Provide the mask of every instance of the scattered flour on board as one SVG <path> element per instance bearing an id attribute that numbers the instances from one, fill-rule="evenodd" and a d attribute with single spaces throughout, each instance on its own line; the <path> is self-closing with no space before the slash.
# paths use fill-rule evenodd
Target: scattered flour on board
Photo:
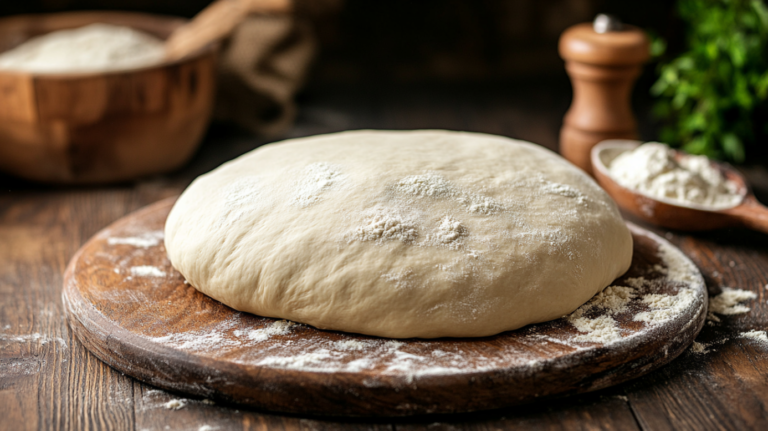
<path id="1" fill-rule="evenodd" d="M 659 294 L 653 293 L 641 295 L 637 293 L 646 289 L 652 281 L 642 277 L 627 278 L 623 281 L 629 286 L 612 286 L 608 287 L 566 318 L 581 334 L 575 337 L 576 341 L 600 343 L 604 344 L 617 341 L 622 338 L 621 330 L 613 316 L 626 311 L 629 302 L 635 300 L 650 309 L 635 314 L 632 320 L 645 322 L 653 327 L 673 319 L 692 306 L 699 296 L 691 285 L 702 283 L 697 276 L 697 269 L 683 254 L 668 244 L 661 242 L 657 253 L 665 265 L 654 265 L 654 271 L 664 275 L 667 280 L 685 284 L 690 287 L 682 287 L 676 295 Z M 592 319 L 587 314 L 594 309 L 602 309 L 607 312 Z"/>
<path id="2" fill-rule="evenodd" d="M 695 289 L 687 288 L 679 291 L 677 295 L 655 294 L 650 294 L 646 295 L 642 298 L 642 302 L 649 306 L 652 310 L 639 313 L 634 317 L 634 321 L 642 321 L 654 324 L 659 324 L 679 316 L 681 312 L 688 308 L 696 299 Z"/>
<path id="3" fill-rule="evenodd" d="M 579 331 L 587 334 L 579 335 L 574 338 L 577 341 L 600 343 L 607 344 L 611 342 L 616 341 L 622 338 L 620 329 L 617 324 L 616 320 L 609 316 L 604 315 L 594 318 L 578 317 L 580 318 L 569 318 L 569 322 Z"/>
<path id="4" fill-rule="evenodd" d="M 347 176 L 343 174 L 340 166 L 323 162 L 309 164 L 301 171 L 300 176 L 296 184 L 296 189 L 292 204 L 302 207 L 306 207 L 320 200 L 324 192 L 336 186 L 343 181 Z"/>
<path id="5" fill-rule="evenodd" d="M 599 343 L 609 343 L 621 339 L 621 331 L 612 315 L 626 311 L 628 303 L 636 296 L 634 288 L 623 286 L 609 286 L 595 296 L 588 302 L 568 316 L 568 321 L 580 332 L 585 333 L 574 337 L 575 341 Z M 608 314 L 592 318 L 586 317 L 585 314 L 595 309 L 605 310 Z"/>
<path id="6" fill-rule="evenodd" d="M 275 335 L 281 335 L 288 334 L 296 324 L 292 322 L 284 320 L 280 320 L 262 328 L 247 330 L 248 331 L 238 330 L 233 331 L 233 334 L 238 337 L 243 337 L 254 342 L 258 342 L 266 340 Z"/>
<path id="7" fill-rule="evenodd" d="M 289 357 L 273 356 L 265 358 L 258 362 L 257 365 L 268 366 L 274 366 L 279 368 L 292 369 L 305 369 L 312 365 L 322 364 L 326 360 L 332 358 L 332 353 L 326 349 L 318 349 L 318 350 L 300 355 L 288 356 Z"/>
<path id="8" fill-rule="evenodd" d="M 698 270 L 692 262 L 681 252 L 669 244 L 664 242 L 660 243 L 658 252 L 660 257 L 666 265 L 667 269 L 666 274 L 666 278 L 671 281 L 686 283 L 699 283 Z"/>
<path id="9" fill-rule="evenodd" d="M 239 323 L 239 319 L 230 319 L 205 330 L 199 331 L 175 333 L 159 337 L 149 337 L 153 341 L 165 345 L 185 350 L 200 351 L 212 351 L 218 349 L 253 345 L 266 340 L 276 335 L 284 335 L 290 333 L 295 323 L 283 320 L 275 321 L 261 328 L 246 330 L 235 330 L 231 333 L 237 338 L 233 339 L 224 335 Z"/>
<path id="10" fill-rule="evenodd" d="M 739 303 L 754 299 L 758 296 L 754 292 L 738 289 L 732 289 L 727 287 L 723 289 L 721 294 L 710 298 L 709 303 L 709 311 L 707 319 L 714 322 L 720 322 L 720 318 L 715 314 L 726 315 L 731 315 L 742 314 L 750 311 L 751 308 Z"/>
<path id="11" fill-rule="evenodd" d="M 768 336 L 765 331 L 753 330 L 745 332 L 741 332 L 740 336 L 743 337 L 752 339 L 768 345 Z"/>
<path id="12" fill-rule="evenodd" d="M 164 43 L 152 35 L 126 27 L 99 23 L 73 29 L 56 31 L 33 38 L 10 50 L 0 54 L 0 69 L 44 73 L 106 71 L 148 66 L 162 61 L 165 55 Z"/>
<path id="13" fill-rule="evenodd" d="M 350 339 L 348 340 L 343 340 L 334 342 L 334 348 L 341 350 L 347 350 L 360 351 L 370 347 L 375 344 L 369 341 L 363 340 Z"/>
<path id="14" fill-rule="evenodd" d="M 159 268 L 154 266 L 149 266 L 143 265 L 141 266 L 134 266 L 130 268 L 130 272 L 132 276 L 147 277 L 163 277 L 167 274 Z"/>
<path id="15" fill-rule="evenodd" d="M 109 237 L 107 241 L 109 245 L 129 245 L 140 248 L 147 248 L 157 246 L 164 237 L 163 231 L 150 231 L 134 237 Z"/>

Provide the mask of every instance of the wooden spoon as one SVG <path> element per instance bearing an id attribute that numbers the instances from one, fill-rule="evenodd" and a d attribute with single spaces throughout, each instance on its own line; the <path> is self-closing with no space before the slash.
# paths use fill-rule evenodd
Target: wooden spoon
<path id="1" fill-rule="evenodd" d="M 641 141 L 625 140 L 608 140 L 600 143 L 591 150 L 591 160 L 595 177 L 599 183 L 621 208 L 650 223 L 669 228 L 688 231 L 699 231 L 734 226 L 741 226 L 768 233 L 768 209 L 757 201 L 743 176 L 729 165 L 712 161 L 711 165 L 718 170 L 729 180 L 737 184 L 742 200 L 738 205 L 725 209 L 708 209 L 702 206 L 679 203 L 669 200 L 662 200 L 625 187 L 617 183 L 609 174 L 608 166 L 619 154 L 633 149 L 640 145 Z M 688 156 L 684 153 L 677 151 L 675 157 L 679 159 Z"/>
<path id="2" fill-rule="evenodd" d="M 175 30 L 165 42 L 166 58 L 171 61 L 183 58 L 201 49 L 209 44 L 217 41 L 229 35 L 246 16 L 252 13 L 289 13 L 293 6 L 292 0 L 216 0 L 198 14 L 188 23 Z"/>

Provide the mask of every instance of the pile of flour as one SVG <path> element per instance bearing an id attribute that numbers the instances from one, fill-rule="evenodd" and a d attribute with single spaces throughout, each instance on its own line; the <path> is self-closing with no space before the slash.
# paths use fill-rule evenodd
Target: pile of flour
<path id="1" fill-rule="evenodd" d="M 0 54 L 0 70 L 9 70 L 42 73 L 87 72 L 127 69 L 146 66 L 161 62 L 165 54 L 163 42 L 151 35 L 126 27 L 103 24 L 93 24 L 81 28 L 57 31 L 30 39 L 13 49 Z"/>
<path id="2" fill-rule="evenodd" d="M 708 158 L 704 156 L 687 156 L 675 161 L 673 150 L 661 143 L 649 142 L 620 155 L 609 165 L 610 176 L 623 186 L 657 198 L 673 200 L 685 205 L 695 205 L 709 207 L 713 209 L 722 209 L 736 206 L 742 199 L 736 184 L 724 178 L 716 169 L 711 166 Z"/>

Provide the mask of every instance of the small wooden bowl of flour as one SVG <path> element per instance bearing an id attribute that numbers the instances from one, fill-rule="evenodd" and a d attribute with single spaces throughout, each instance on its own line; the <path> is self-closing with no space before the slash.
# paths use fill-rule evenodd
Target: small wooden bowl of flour
<path id="1" fill-rule="evenodd" d="M 700 231 L 735 226 L 741 226 L 768 233 L 768 209 L 757 201 L 745 179 L 734 169 L 726 164 L 668 149 L 661 151 L 656 142 L 643 144 L 647 151 L 643 154 L 639 151 L 641 142 L 630 140 L 606 140 L 592 148 L 591 157 L 594 175 L 598 182 L 622 209 L 648 222 L 668 228 L 686 231 Z M 633 157 L 621 160 L 622 155 Z"/>
<path id="2" fill-rule="evenodd" d="M 172 170 L 184 164 L 194 153 L 210 120 L 215 88 L 215 63 L 217 46 L 211 45 L 181 60 L 169 61 L 157 53 L 157 46 L 177 28 L 185 23 L 184 19 L 136 13 L 114 12 L 77 12 L 43 15 L 25 15 L 0 19 L 0 52 L 10 54 L 10 50 L 20 47 L 21 53 L 13 53 L 14 58 L 4 59 L 0 53 L 0 164 L 0 170 L 31 180 L 53 183 L 103 183 L 121 181 Z M 21 45 L 35 37 L 66 29 L 78 29 L 96 23 L 124 27 L 144 33 L 149 41 L 154 39 L 153 49 L 136 55 L 136 46 L 143 49 L 140 41 L 132 40 L 112 57 L 95 54 L 91 65 L 82 51 L 67 52 L 67 48 L 77 44 L 56 45 L 56 41 L 48 41 L 47 49 L 55 54 L 55 65 L 76 61 L 77 70 L 40 67 L 30 57 L 33 50 Z M 13 68 L 14 61 L 29 67 Z"/>

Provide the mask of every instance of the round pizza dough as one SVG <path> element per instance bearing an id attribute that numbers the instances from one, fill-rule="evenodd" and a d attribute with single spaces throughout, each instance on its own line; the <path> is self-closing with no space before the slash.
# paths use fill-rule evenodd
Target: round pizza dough
<path id="1" fill-rule="evenodd" d="M 353 131 L 284 141 L 262 147 L 197 178 L 176 202 L 165 225 L 165 243 L 171 263 L 197 290 L 238 310 L 304 323 L 320 328 L 397 338 L 470 337 L 485 336 L 560 317 L 573 311 L 627 270 L 632 258 L 632 238 L 613 201 L 587 175 L 552 152 L 529 143 L 491 135 L 443 131 Z"/>

